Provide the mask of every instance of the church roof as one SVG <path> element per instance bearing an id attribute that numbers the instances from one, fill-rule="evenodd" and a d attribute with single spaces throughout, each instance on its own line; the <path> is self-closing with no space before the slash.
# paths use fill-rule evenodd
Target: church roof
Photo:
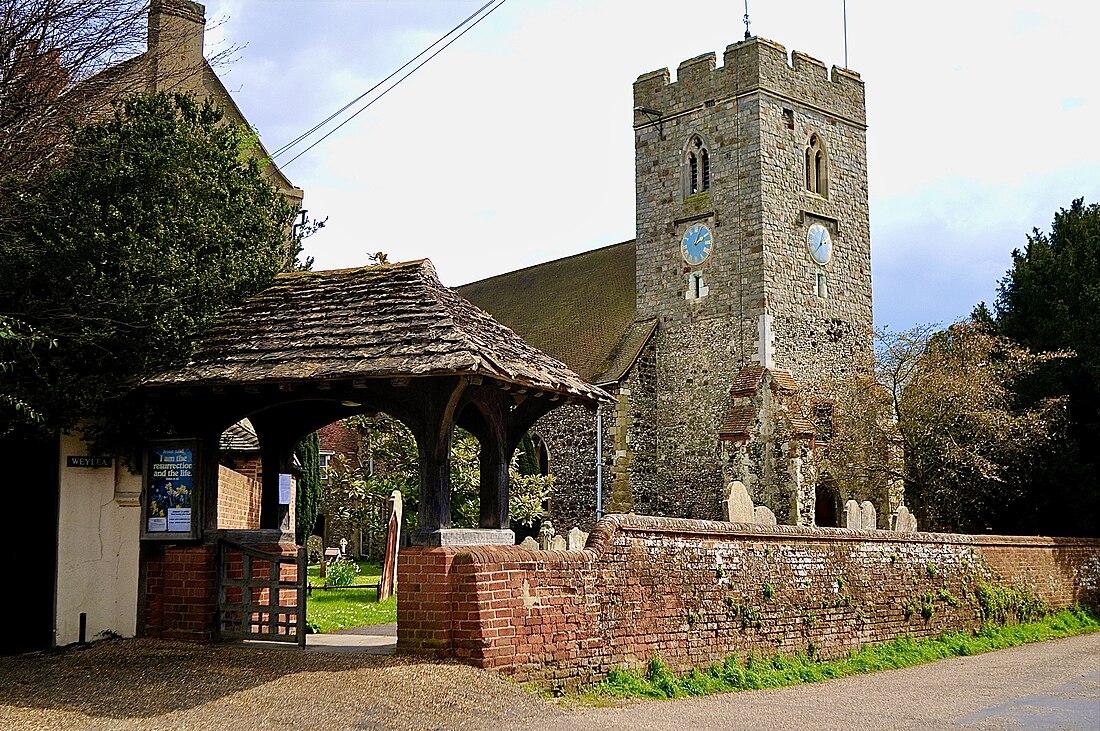
<path id="1" fill-rule="evenodd" d="M 655 328 L 657 322 L 635 323 L 636 242 L 632 240 L 504 274 L 457 287 L 459 294 L 520 335 L 526 342 L 560 360 L 591 383 L 611 383 L 621 378 L 630 367 Z"/>
<path id="2" fill-rule="evenodd" d="M 430 260 L 332 271 L 296 272 L 278 275 L 272 286 L 225 313 L 200 339 L 188 364 L 146 380 L 146 386 L 167 386 L 284 383 L 302 381 L 454 375 L 478 375 L 592 403 L 609 400 L 607 393 L 586 383 L 558 361 L 528 345 L 522 339 L 439 282 Z"/>

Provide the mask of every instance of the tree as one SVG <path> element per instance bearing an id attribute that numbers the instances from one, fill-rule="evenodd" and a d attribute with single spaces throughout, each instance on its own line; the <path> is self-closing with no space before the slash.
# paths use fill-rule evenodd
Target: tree
<path id="1" fill-rule="evenodd" d="M 977 308 L 971 318 L 941 329 L 926 325 L 901 332 L 879 332 L 876 338 L 875 378 L 861 377 L 842 385 L 834 398 L 836 433 L 825 449 L 821 468 L 848 494 L 881 495 L 895 493 L 903 483 L 906 504 L 917 512 L 925 528 L 969 532 L 1033 533 L 1046 528 L 1028 507 L 1036 498 L 1026 475 L 1038 465 L 1064 432 L 1065 403 L 1057 397 L 1024 404 L 1014 390 L 1019 380 L 1065 355 L 1061 352 L 1037 354 L 996 333 L 986 310 Z"/>
<path id="2" fill-rule="evenodd" d="M 100 436 L 100 445 L 129 451 L 144 425 L 125 423 L 124 414 L 133 414 L 133 406 L 119 407 L 120 401 L 141 377 L 186 358 L 197 333 L 225 308 L 269 285 L 276 273 L 293 267 L 300 246 L 287 236 L 295 211 L 265 178 L 251 150 L 257 143 L 251 130 L 223 123 L 221 111 L 208 101 L 163 93 L 131 97 L 117 104 L 112 116 L 68 131 L 67 152 L 27 181 L 9 176 L 0 186 L 0 313 L 56 343 L 52 349 L 16 349 L 11 367 L 0 375 L 0 393 L 40 414 L 43 429 L 69 429 L 84 421 Z"/>
<path id="3" fill-rule="evenodd" d="M 150 0 L 0 0 L 0 178 L 9 175 L 28 177 L 53 162 L 64 152 L 69 125 L 86 123 L 109 108 L 111 100 L 146 91 L 154 60 L 140 55 L 145 48 Z M 171 37 L 172 29 L 160 28 L 156 42 L 166 54 L 179 58 L 175 50 L 185 39 Z M 236 49 L 226 49 L 209 61 L 214 65 L 233 54 Z M 171 73 L 183 76 L 199 72 L 198 68 L 177 68 Z M 128 72 L 143 64 L 143 73 L 125 73 L 120 64 L 125 60 Z M 167 78 L 166 85 L 176 82 L 174 78 Z M 170 73 L 158 67 L 157 74 Z"/>
<path id="4" fill-rule="evenodd" d="M 301 441 L 294 450 L 301 469 L 297 482 L 295 509 L 295 525 L 296 541 L 298 545 L 305 545 L 307 538 L 312 534 L 319 511 L 322 493 L 319 446 L 319 436 L 317 432 L 313 432 Z"/>
<path id="5" fill-rule="evenodd" d="M 350 417 L 344 424 L 358 430 L 360 437 L 358 457 L 354 464 L 337 456 L 332 457 L 328 489 L 341 517 L 379 535 L 385 532 L 386 517 L 381 509 L 395 489 L 401 491 L 405 506 L 405 525 L 415 529 L 419 502 L 419 480 L 417 447 L 413 434 L 399 421 L 387 415 Z M 477 527 L 479 519 L 480 446 L 476 438 L 464 430 L 456 428 L 451 447 L 451 511 L 453 527 Z M 519 466 L 523 453 L 523 444 L 513 457 L 510 467 L 509 509 L 513 522 L 531 526 L 542 514 L 542 506 L 553 484 L 552 477 L 522 473 Z"/>
<path id="6" fill-rule="evenodd" d="M 1025 347 L 1043 351 L 1063 350 L 1075 352 L 1075 357 L 1051 360 L 1017 386 L 1023 401 L 1033 403 L 1065 394 L 1068 398 L 1068 428 L 1065 438 L 1054 444 L 1045 464 L 1028 475 L 1045 507 L 1062 517 L 1052 528 L 1066 533 L 1095 534 L 1100 528 L 1100 459 L 1095 446 L 1100 438 L 1100 220 L 1100 203 L 1085 204 L 1081 197 L 1056 213 L 1049 234 L 1034 229 L 1024 250 L 1013 251 L 1013 265 L 1000 284 L 995 317 L 999 332 Z"/>
<path id="7" fill-rule="evenodd" d="M 991 331 L 971 318 L 929 335 L 918 354 L 919 337 L 908 338 L 906 346 L 893 351 L 899 355 L 896 367 L 903 380 L 895 402 L 897 425 L 903 437 L 905 455 L 906 502 L 919 513 L 925 527 L 971 532 L 1036 532 L 1036 516 L 1029 508 L 1030 486 L 1021 478 L 1064 431 L 1065 407 L 1063 399 L 1045 399 L 1028 405 L 1020 402 L 1013 385 L 1045 363 L 1061 357 L 1061 353 L 1036 354 Z"/>

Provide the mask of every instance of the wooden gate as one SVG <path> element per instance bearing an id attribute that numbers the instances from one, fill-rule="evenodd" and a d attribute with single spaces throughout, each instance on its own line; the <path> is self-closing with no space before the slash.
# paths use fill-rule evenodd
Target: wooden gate
<path id="1" fill-rule="evenodd" d="M 288 555 L 220 538 L 218 542 L 217 609 L 216 640 L 242 639 L 293 642 L 304 649 L 306 642 L 306 549 L 299 546 L 295 555 Z"/>

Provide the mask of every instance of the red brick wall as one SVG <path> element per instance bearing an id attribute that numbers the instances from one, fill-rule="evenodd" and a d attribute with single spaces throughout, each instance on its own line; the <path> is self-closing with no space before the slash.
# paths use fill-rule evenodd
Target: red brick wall
<path id="1" fill-rule="evenodd" d="M 346 427 L 343 421 L 338 421 L 327 425 L 318 430 L 319 445 L 320 451 L 328 451 L 343 455 L 353 459 L 357 458 L 360 441 L 359 433 L 352 428 Z"/>
<path id="2" fill-rule="evenodd" d="M 213 545 L 151 547 L 146 565 L 146 605 L 144 633 L 149 636 L 207 642 L 212 639 L 216 612 L 215 589 L 215 553 Z"/>
<path id="3" fill-rule="evenodd" d="M 217 612 L 216 582 L 217 578 L 217 555 L 214 545 L 160 546 L 146 546 L 144 635 L 201 642 L 213 641 Z M 259 549 L 295 556 L 298 546 L 278 544 L 274 545 L 255 545 Z M 228 568 L 230 575 L 239 578 L 242 574 L 242 563 L 239 554 L 231 554 Z M 256 560 L 253 564 L 253 577 L 265 581 L 268 577 L 268 563 Z M 294 565 L 282 565 L 281 579 L 292 582 L 298 570 Z M 293 605 L 297 594 L 283 589 L 283 604 Z M 266 600 L 268 589 L 254 590 L 253 600 Z"/>
<path id="4" fill-rule="evenodd" d="M 223 465 L 219 466 L 217 515 L 216 528 L 221 529 L 256 529 L 260 527 L 260 508 L 262 496 L 262 486 L 260 482 L 241 473 L 228 468 Z"/>
<path id="5" fill-rule="evenodd" d="M 657 653 L 676 670 L 705 666 L 734 654 L 814 651 L 823 656 L 841 655 L 860 645 L 905 635 L 924 636 L 978 626 L 974 586 L 983 582 L 1025 586 L 1054 606 L 1096 601 L 1100 572 L 1100 540 L 945 535 L 758 526 L 635 516 L 612 516 L 599 523 L 584 552 L 537 552 L 516 547 L 407 549 L 401 553 L 398 613 L 400 650 L 458 658 L 545 685 L 572 684 L 602 676 L 615 667 L 642 668 Z M 923 603 L 933 610 L 927 619 L 920 614 Z"/>

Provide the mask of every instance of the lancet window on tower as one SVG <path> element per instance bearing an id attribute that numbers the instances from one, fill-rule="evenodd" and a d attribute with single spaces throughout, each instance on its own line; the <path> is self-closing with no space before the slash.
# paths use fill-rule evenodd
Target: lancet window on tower
<path id="1" fill-rule="evenodd" d="M 710 164 L 709 153 L 703 140 L 697 135 L 692 135 L 685 150 L 683 184 L 684 196 L 691 195 L 709 190 L 710 184 Z"/>
<path id="2" fill-rule="evenodd" d="M 815 133 L 810 136 L 805 151 L 805 181 L 807 190 L 822 196 L 828 196 L 828 169 L 826 152 L 820 136 Z"/>

